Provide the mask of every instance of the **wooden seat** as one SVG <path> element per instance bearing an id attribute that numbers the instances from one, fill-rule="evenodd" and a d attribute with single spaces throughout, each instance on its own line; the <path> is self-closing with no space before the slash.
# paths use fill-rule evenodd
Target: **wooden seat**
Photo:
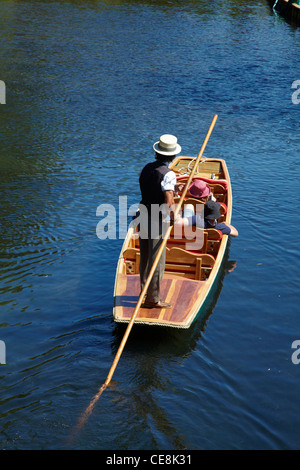
<path id="1" fill-rule="evenodd" d="M 202 229 L 198 227 L 176 225 L 171 228 L 170 236 L 167 242 L 167 248 L 177 247 L 182 248 L 189 251 L 195 251 L 201 253 L 207 253 L 207 241 L 208 237 L 206 232 Z"/>
<path id="2" fill-rule="evenodd" d="M 134 232 L 131 237 L 129 241 L 128 248 L 138 248 L 139 246 L 139 236 L 137 232 Z"/>
<path id="3" fill-rule="evenodd" d="M 213 228 L 203 229 L 196 227 L 187 227 L 173 226 L 171 231 L 169 240 L 167 242 L 167 248 L 178 247 L 183 248 L 188 251 L 196 252 L 201 253 L 206 253 L 216 257 L 217 255 L 222 238 L 222 234 L 220 231 Z M 186 234 L 188 235 L 187 229 L 194 234 L 194 239 L 189 239 L 184 236 Z"/>
<path id="4" fill-rule="evenodd" d="M 128 248 L 123 252 L 124 264 L 124 274 L 138 274 L 139 272 L 140 256 L 140 250 L 136 248 Z"/>
<path id="5" fill-rule="evenodd" d="M 207 238 L 206 253 L 211 255 L 214 257 L 216 257 L 218 253 L 220 245 L 223 235 L 220 231 L 213 228 L 208 228 L 210 229 L 204 229 L 207 234 Z"/>
<path id="6" fill-rule="evenodd" d="M 188 204 L 189 204 L 193 205 L 195 213 L 195 214 L 200 212 L 201 206 L 205 204 L 205 202 L 200 200 L 200 199 L 189 197 L 185 199 L 182 205 L 182 209 L 184 210 L 184 206 Z M 215 197 L 217 202 L 220 202 L 221 204 L 220 210 L 221 216 L 225 215 L 227 211 L 227 207 L 225 203 L 225 199 L 226 195 L 224 191 L 224 188 L 222 186 L 222 192 L 221 190 L 217 190 Z M 175 204 L 179 202 L 180 199 L 181 198 L 177 197 L 174 199 L 175 203 Z M 217 185 L 220 186 L 222 185 Z"/>
<path id="7" fill-rule="evenodd" d="M 223 185 L 219 184 L 215 183 L 217 184 L 210 184 L 212 194 L 213 194 L 217 201 L 217 202 L 224 203 L 226 202 L 226 194 L 227 192 Z"/>
<path id="8" fill-rule="evenodd" d="M 167 246 L 166 251 L 166 257 L 165 272 L 172 274 L 178 275 L 181 277 L 198 280 L 206 280 L 208 277 L 211 270 L 215 263 L 215 259 L 210 254 L 195 254 L 178 247 L 174 247 L 170 249 Z M 129 248 L 123 252 L 125 270 L 124 274 L 138 274 L 139 272 L 140 251 L 136 248 Z"/>
<path id="9" fill-rule="evenodd" d="M 208 180 L 207 178 L 198 178 L 200 179 L 206 182 L 210 187 L 212 193 L 218 202 L 226 203 L 227 195 L 227 183 L 223 181 L 217 182 L 220 180 Z M 184 183 L 187 181 L 187 177 L 181 177 L 183 178 L 178 178 L 178 183 Z M 202 202 L 198 200 L 198 204 L 199 202 L 201 203 Z M 188 193 L 186 197 L 189 197 Z M 181 194 L 180 191 L 179 194 Z"/>
<path id="10" fill-rule="evenodd" d="M 167 248 L 166 255 L 166 261 L 165 272 L 176 274 L 191 279 L 200 280 L 204 280 L 208 277 L 211 270 L 215 263 L 215 259 L 211 255 L 203 254 L 197 254 L 191 253 L 186 251 L 181 248 L 175 247 L 170 249 Z"/>
<path id="11" fill-rule="evenodd" d="M 184 249 L 187 251 L 199 254 L 209 254 L 216 258 L 223 235 L 220 231 L 213 228 L 203 229 L 196 227 L 189 227 L 173 226 L 171 230 L 169 239 L 167 241 L 167 247 L 170 249 L 175 247 Z M 139 250 L 139 239 L 137 234 L 133 234 L 128 249 L 134 248 Z M 128 260 L 129 267 L 131 264 Z M 133 259 L 132 256 L 128 258 Z"/>

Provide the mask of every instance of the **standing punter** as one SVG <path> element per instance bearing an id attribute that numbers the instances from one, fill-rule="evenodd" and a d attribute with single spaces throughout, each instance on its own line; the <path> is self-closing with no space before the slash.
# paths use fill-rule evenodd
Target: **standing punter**
<path id="1" fill-rule="evenodd" d="M 159 141 L 154 144 L 153 148 L 156 153 L 156 157 L 155 161 L 147 164 L 143 169 L 140 175 L 139 181 L 142 198 L 139 206 L 140 212 L 140 230 L 139 234 L 140 242 L 140 275 L 141 291 L 142 291 L 162 242 L 167 226 L 168 214 L 173 221 L 173 213 L 170 209 L 174 203 L 174 194 L 176 183 L 176 176 L 174 172 L 169 169 L 169 164 L 181 150 L 181 146 L 177 142 L 177 138 L 172 135 L 166 134 L 161 136 Z M 170 304 L 160 298 L 160 286 L 165 267 L 166 251 L 165 247 L 162 254 L 149 285 L 144 302 L 141 307 L 148 308 L 172 308 Z"/>

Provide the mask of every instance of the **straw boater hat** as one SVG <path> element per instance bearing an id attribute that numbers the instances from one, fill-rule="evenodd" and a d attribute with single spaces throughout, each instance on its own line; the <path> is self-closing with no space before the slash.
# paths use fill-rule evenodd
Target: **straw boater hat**
<path id="1" fill-rule="evenodd" d="M 160 137 L 160 140 L 153 145 L 153 148 L 157 153 L 168 156 L 175 155 L 179 154 L 181 150 L 181 146 L 177 143 L 177 138 L 174 136 L 169 134 L 165 134 Z"/>
<path id="2" fill-rule="evenodd" d="M 193 181 L 189 188 L 189 193 L 193 196 L 197 198 L 203 198 L 209 195 L 211 191 L 210 187 L 208 184 L 201 180 L 197 179 L 198 180 Z"/>

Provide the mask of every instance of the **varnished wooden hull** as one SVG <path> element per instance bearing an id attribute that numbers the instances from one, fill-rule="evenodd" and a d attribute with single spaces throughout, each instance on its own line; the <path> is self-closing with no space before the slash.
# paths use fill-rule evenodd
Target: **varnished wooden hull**
<path id="1" fill-rule="evenodd" d="M 228 239 L 228 235 L 224 235 L 217 246 L 213 262 L 207 262 L 210 264 L 208 277 L 204 279 L 201 275 L 195 278 L 195 274 L 190 274 L 189 263 L 189 255 L 183 252 L 181 248 L 175 248 L 177 258 L 182 253 L 187 256 L 186 261 L 187 265 L 184 273 L 176 273 L 177 264 L 172 263 L 175 267 L 174 272 L 166 269 L 161 286 L 161 297 L 172 304 L 172 309 L 156 309 L 140 308 L 134 323 L 164 326 L 179 328 L 189 328 L 196 318 L 208 296 L 217 277 L 224 255 Z M 117 267 L 114 291 L 114 307 L 113 314 L 115 322 L 128 323 L 133 313 L 140 294 L 140 281 L 138 271 L 138 258 L 134 259 L 134 255 L 138 255 L 136 235 L 133 228 L 130 228 L 122 247 Z M 223 218 L 223 222 L 230 223 L 232 208 L 232 197 L 230 179 L 226 164 L 223 159 L 209 159 L 200 164 L 194 177 L 211 178 L 212 174 L 217 178 L 215 182 L 226 180 L 226 201 L 227 211 Z M 178 179 L 183 178 L 184 169 L 193 164 L 193 157 L 177 157 L 169 167 L 178 174 Z M 202 269 L 205 269 L 206 257 L 211 259 L 211 255 L 201 254 L 202 264 Z M 172 246 L 169 239 L 167 245 L 168 256 L 171 252 Z M 197 271 L 195 262 L 194 267 L 193 273 Z M 133 255 L 132 262 L 127 260 Z M 126 251 L 126 258 L 123 256 Z"/>

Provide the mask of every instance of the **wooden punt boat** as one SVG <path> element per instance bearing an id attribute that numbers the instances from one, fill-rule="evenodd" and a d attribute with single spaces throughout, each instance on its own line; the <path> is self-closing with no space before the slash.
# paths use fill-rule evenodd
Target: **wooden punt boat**
<path id="1" fill-rule="evenodd" d="M 202 230 L 203 246 L 192 250 L 186 250 L 186 239 L 183 234 L 182 238 L 175 237 L 173 228 L 167 242 L 166 265 L 161 287 L 161 297 L 172 304 L 171 309 L 140 308 L 135 319 L 136 324 L 158 325 L 179 328 L 189 328 L 198 315 L 211 290 L 220 269 L 229 237 L 214 229 L 206 229 L 194 228 L 194 230 Z M 128 323 L 138 302 L 140 291 L 139 266 L 139 247 L 138 236 L 135 229 L 130 227 L 122 247 L 117 265 L 114 290 L 114 307 L 113 311 L 114 321 L 122 323 Z M 208 158 L 199 162 L 192 178 L 201 178 L 208 182 L 216 199 L 220 202 L 225 209 L 219 221 L 231 223 L 232 203 L 232 194 L 229 173 L 224 159 Z M 179 156 L 174 159 L 169 168 L 176 173 L 178 181 L 186 181 L 196 160 L 192 157 L 185 157 Z M 188 197 L 186 202 L 193 203 L 200 203 Z"/>

